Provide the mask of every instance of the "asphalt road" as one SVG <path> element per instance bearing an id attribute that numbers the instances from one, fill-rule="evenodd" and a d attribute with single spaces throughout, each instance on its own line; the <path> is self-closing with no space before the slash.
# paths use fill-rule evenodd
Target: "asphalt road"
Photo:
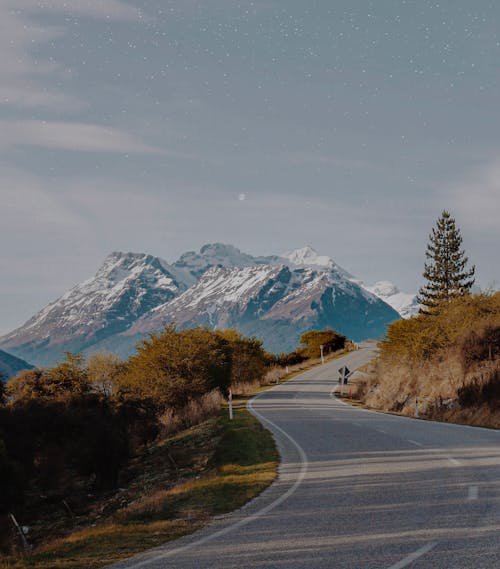
<path id="1" fill-rule="evenodd" d="M 272 568 L 295 569 L 347 568 L 358 569 L 469 569 L 500 569 L 500 431 L 475 428 L 410 419 L 352 408 L 331 396 L 331 390 L 337 384 L 338 368 L 346 364 L 352 371 L 371 357 L 370 348 L 363 348 L 340 359 L 308 371 L 290 381 L 262 394 L 252 402 L 252 411 L 274 432 L 282 457 L 279 479 L 261 495 L 239 511 L 218 519 L 201 531 L 114 566 L 128 569 Z"/>

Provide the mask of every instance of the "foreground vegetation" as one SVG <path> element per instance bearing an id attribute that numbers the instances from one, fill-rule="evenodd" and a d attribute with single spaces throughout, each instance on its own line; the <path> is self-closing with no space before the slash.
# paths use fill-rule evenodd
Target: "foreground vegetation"
<path id="1" fill-rule="evenodd" d="M 387 338 L 381 342 L 379 356 L 375 364 L 371 367 L 369 379 L 358 382 L 357 397 L 370 407 L 397 412 L 407 415 L 414 415 L 418 404 L 419 415 L 432 418 L 500 428 L 500 292 L 491 294 L 463 295 L 440 305 L 437 310 L 393 323 L 388 329 Z"/>
<path id="2" fill-rule="evenodd" d="M 276 477 L 278 456 L 272 437 L 245 408 L 245 400 L 241 399 L 235 406 L 234 421 L 229 421 L 225 413 L 153 445 L 136 463 L 143 465 L 131 488 L 119 494 L 119 500 L 102 499 L 88 516 L 95 521 L 91 526 L 71 532 L 68 536 L 54 540 L 48 545 L 38 547 L 33 554 L 25 557 L 5 557 L 0 566 L 15 569 L 47 569 L 56 567 L 62 569 L 86 569 L 101 567 L 196 530 L 214 515 L 231 511 L 241 506 L 268 486 Z M 106 519 L 99 521 L 98 511 L 103 512 L 107 509 Z"/>
<path id="3" fill-rule="evenodd" d="M 214 515 L 233 510 L 261 492 L 274 479 L 277 469 L 277 455 L 271 435 L 245 410 L 243 397 L 315 363 L 320 343 L 326 354 L 343 347 L 346 339 L 333 331 L 309 332 L 296 352 L 274 356 L 265 352 L 259 340 L 243 337 L 233 330 L 215 332 L 204 328 L 177 331 L 172 325 L 138 345 L 137 352 L 124 363 L 110 354 L 96 354 L 87 359 L 72 353 L 53 368 L 22 372 L 0 391 L 0 481 L 4 490 L 0 496 L 0 567 L 72 568 L 97 567 L 196 530 Z M 11 514 L 24 526 L 31 549 L 26 551 L 14 526 Z M 225 400 L 230 391 L 235 395 L 235 420 L 228 421 Z"/>

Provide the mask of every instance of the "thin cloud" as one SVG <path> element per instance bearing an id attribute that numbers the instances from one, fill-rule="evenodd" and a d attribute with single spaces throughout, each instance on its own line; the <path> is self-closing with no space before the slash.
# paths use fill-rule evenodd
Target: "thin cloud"
<path id="1" fill-rule="evenodd" d="M 104 152 L 150 154 L 163 154 L 162 150 L 146 144 L 127 133 L 123 131 L 91 124 L 27 120 L 25 121 L 0 121 L 0 145 L 5 147 L 23 145 L 35 146 L 45 148 L 90 152 Z"/>
<path id="2" fill-rule="evenodd" d="M 53 87 L 54 79 L 60 80 L 63 73 L 63 66 L 54 61 L 45 61 L 37 56 L 37 47 L 65 35 L 67 30 L 63 27 L 45 24 L 38 24 L 34 16 L 46 13 L 61 13 L 101 19 L 107 21 L 137 21 L 148 20 L 139 9 L 119 0 L 52 0 L 41 2 L 37 0 L 7 0 L 0 3 L 0 73 L 2 80 L 0 87 L 0 101 L 3 105 L 18 109 L 41 109 L 53 111 L 76 112 L 87 105 L 75 96 Z"/>
<path id="3" fill-rule="evenodd" d="M 48 11 L 65 13 L 73 15 L 78 14 L 94 18 L 102 18 L 114 20 L 120 20 L 135 21 L 143 17 L 143 15 L 140 9 L 120 0 L 73 0 L 69 2 L 66 0 L 45 0 L 43 3 L 38 0 L 8 0 L 5 5 L 30 13 L 43 13 Z"/>

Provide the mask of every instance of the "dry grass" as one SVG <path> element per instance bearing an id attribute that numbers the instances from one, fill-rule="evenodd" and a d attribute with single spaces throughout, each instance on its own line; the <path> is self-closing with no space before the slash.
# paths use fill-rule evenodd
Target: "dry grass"
<path id="1" fill-rule="evenodd" d="M 110 523 L 77 531 L 65 538 L 53 542 L 40 548 L 31 556 L 20 559 L 8 559 L 0 562 L 0 569 L 95 569 L 118 561 L 148 548 L 152 548 L 172 539 L 175 539 L 193 531 L 193 524 L 182 521 L 162 521 L 150 523 L 136 523 L 122 524 Z"/>
<path id="2" fill-rule="evenodd" d="M 162 435 L 166 436 L 192 426 L 197 425 L 219 413 L 224 403 L 224 399 L 219 390 L 214 390 L 202 396 L 200 399 L 191 401 L 182 409 L 169 409 L 162 414 L 159 419 L 162 431 Z"/>
<path id="3" fill-rule="evenodd" d="M 367 407 L 409 416 L 415 416 L 417 400 L 419 417 L 486 427 L 500 428 L 500 407 L 498 396 L 500 388 L 497 384 L 500 370 L 500 358 L 490 361 L 477 362 L 464 371 L 462 354 L 454 347 L 440 352 L 439 357 L 419 362 L 408 362 L 393 360 L 377 360 L 365 369 L 368 377 L 358 381 L 354 389 L 354 397 Z"/>
<path id="4" fill-rule="evenodd" d="M 425 362 L 419 366 L 414 364 L 391 361 L 378 361 L 371 373 L 365 389 L 364 401 L 368 406 L 388 411 L 396 411 L 406 415 L 413 415 L 415 410 L 415 396 L 419 398 L 420 411 L 424 412 L 427 404 L 435 401 L 452 399 L 456 398 L 458 389 L 463 383 L 463 374 L 460 363 L 456 357 L 451 356 L 442 361 L 434 362 Z"/>
<path id="5" fill-rule="evenodd" d="M 234 396 L 249 396 L 258 392 L 261 387 L 261 382 L 257 381 L 249 382 L 243 382 L 239 381 L 241 382 L 236 382 L 232 384 L 231 389 Z"/>

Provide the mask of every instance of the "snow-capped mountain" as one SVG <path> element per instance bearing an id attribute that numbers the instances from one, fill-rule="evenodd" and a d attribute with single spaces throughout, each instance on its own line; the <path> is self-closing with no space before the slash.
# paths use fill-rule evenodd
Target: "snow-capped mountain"
<path id="1" fill-rule="evenodd" d="M 281 255 L 281 258 L 296 266 L 320 267 L 330 269 L 335 265 L 331 257 L 319 255 L 314 249 L 309 246 L 305 246 L 305 247 L 291 251 L 286 252 Z"/>
<path id="2" fill-rule="evenodd" d="M 186 284 L 176 279 L 176 271 L 159 258 L 144 254 L 114 252 L 107 257 L 95 276 L 75 286 L 60 298 L 46 307 L 22 326 L 0 339 L 2 347 L 14 354 L 40 365 L 45 365 L 62 356 L 64 351 L 81 351 L 101 342 L 108 337 L 126 330 L 138 318 L 153 308 L 171 299 L 188 288 Z"/>
<path id="3" fill-rule="evenodd" d="M 164 323 L 173 322 L 182 327 L 201 325 L 217 328 L 238 327 L 242 332 L 260 337 L 268 349 L 274 351 L 287 351 L 295 348 L 302 333 L 309 328 L 330 326 L 356 340 L 383 335 L 387 323 L 398 318 L 398 314 L 377 297 L 349 279 L 349 273 L 334 263 L 332 259 L 319 255 L 309 247 L 267 259 L 269 264 L 261 264 L 262 257 L 257 259 L 252 266 L 213 266 L 203 274 L 197 283 L 178 297 L 144 315 L 122 336 L 137 339 L 149 332 L 160 329 Z M 246 258 L 245 262 L 250 263 L 252 259 Z"/>
<path id="4" fill-rule="evenodd" d="M 355 340 L 382 336 L 388 323 L 400 317 L 396 311 L 357 282 L 355 278 L 329 258 L 307 247 L 286 253 L 281 256 L 256 257 L 243 253 L 233 246 L 216 243 L 203 246 L 199 253 L 187 252 L 170 265 L 159 258 L 144 254 L 114 253 L 107 258 L 95 277 L 76 286 L 36 315 L 23 326 L 0 339 L 0 346 L 19 356 L 41 365 L 50 364 L 61 357 L 64 351 L 84 351 L 109 350 L 124 356 L 131 354 L 137 341 L 173 321 L 180 327 L 203 325 L 213 328 L 238 327 L 243 333 L 255 335 L 263 340 L 267 349 L 280 352 L 294 349 L 302 332 L 312 328 L 329 326 Z"/>
<path id="5" fill-rule="evenodd" d="M 259 265 L 243 267 L 212 267 L 204 273 L 198 282 L 177 298 L 158 307 L 137 321 L 129 333 L 142 333 L 161 328 L 161 322 L 175 321 L 178 325 L 193 324 L 207 325 L 212 328 L 224 328 L 234 326 L 244 319 L 258 317 L 276 295 L 282 296 L 288 279 L 285 275 L 291 272 L 284 266 Z M 254 312 L 251 308 L 251 301 L 259 297 L 259 305 Z"/>
<path id="6" fill-rule="evenodd" d="M 364 288 L 378 297 L 395 309 L 403 318 L 409 318 L 414 315 L 418 314 L 420 306 L 416 299 L 416 295 L 408 293 L 401 292 L 394 284 L 389 281 L 380 281 L 371 286 L 365 286 Z"/>

